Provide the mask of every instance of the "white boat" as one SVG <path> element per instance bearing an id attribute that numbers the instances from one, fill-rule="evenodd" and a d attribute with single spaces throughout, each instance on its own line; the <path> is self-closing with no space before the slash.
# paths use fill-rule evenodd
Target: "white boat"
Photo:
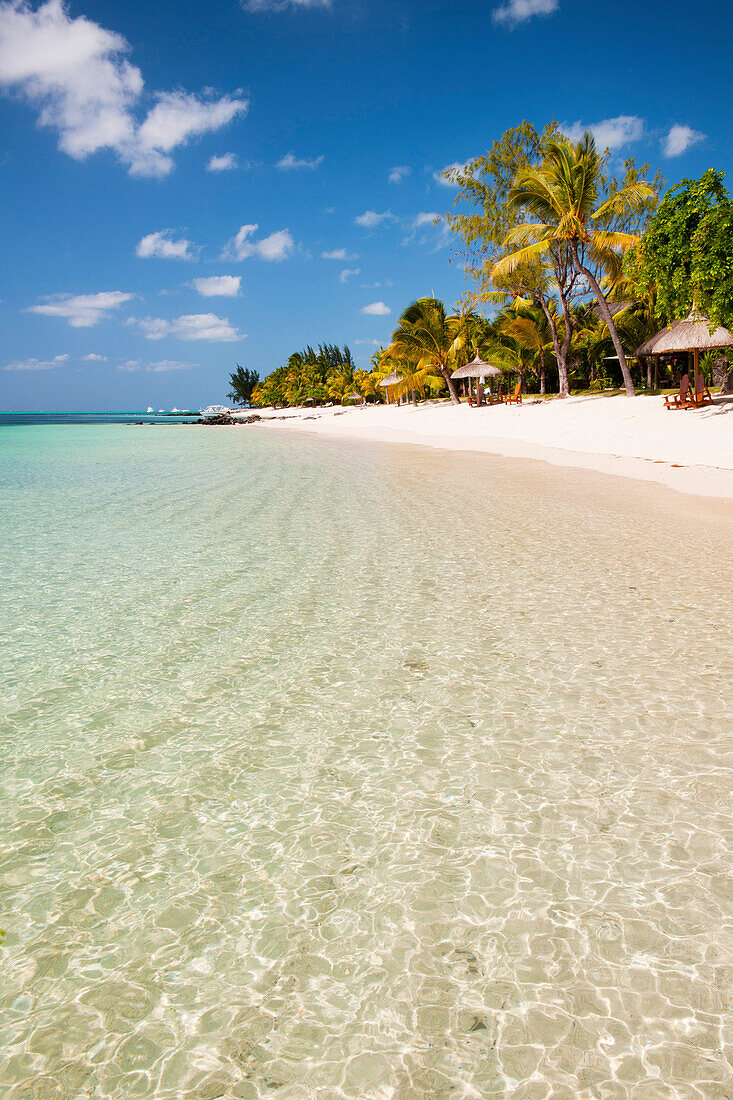
<path id="1" fill-rule="evenodd" d="M 154 413 L 154 410 L 152 406 L 148 406 L 146 411 L 147 411 L 148 414 Z"/>
<path id="2" fill-rule="evenodd" d="M 206 419 L 211 418 L 216 418 L 224 416 L 230 416 L 231 412 L 228 407 L 220 405 L 213 405 L 200 410 L 200 415 Z"/>

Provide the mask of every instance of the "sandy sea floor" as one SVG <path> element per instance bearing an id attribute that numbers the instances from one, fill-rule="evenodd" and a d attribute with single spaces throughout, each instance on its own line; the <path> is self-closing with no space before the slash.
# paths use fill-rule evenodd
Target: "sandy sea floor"
<path id="1" fill-rule="evenodd" d="M 601 473 L 477 454 L 273 431 L 250 428 L 26 427 L 0 431 L 0 625 L 6 640 L 0 715 L 4 767 L 0 778 L 2 979 L 0 986 L 0 1094 L 9 1099 L 69 1097 L 244 1098 L 248 1100 L 449 1100 L 490 1097 L 729 1098 L 733 1093 L 733 741 L 728 689 L 733 633 L 730 605 L 733 521 L 728 505 Z"/>

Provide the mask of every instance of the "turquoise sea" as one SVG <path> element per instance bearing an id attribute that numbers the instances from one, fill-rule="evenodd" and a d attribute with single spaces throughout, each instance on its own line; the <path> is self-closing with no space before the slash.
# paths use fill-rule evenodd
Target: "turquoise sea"
<path id="1" fill-rule="evenodd" d="M 0 425 L 1 835 L 0 1096 L 19 1098 L 270 1098 L 274 1100 L 452 1100 L 480 1098 L 720 1098 L 733 1096 L 733 736 L 729 696 L 733 629 L 730 605 L 733 522 L 727 509 L 641 483 L 533 463 L 407 447 L 334 441 L 264 428 L 140 428 L 106 424 Z"/>
<path id="2" fill-rule="evenodd" d="M 40 425 L 74 425 L 78 426 L 99 425 L 137 424 L 141 422 L 147 424 L 155 423 L 164 424 L 193 422 L 199 418 L 199 413 L 195 411 L 188 411 L 176 414 L 162 410 L 150 413 L 146 411 L 102 411 L 96 412 L 62 411 L 50 413 L 31 411 L 0 412 L 0 427 Z"/>

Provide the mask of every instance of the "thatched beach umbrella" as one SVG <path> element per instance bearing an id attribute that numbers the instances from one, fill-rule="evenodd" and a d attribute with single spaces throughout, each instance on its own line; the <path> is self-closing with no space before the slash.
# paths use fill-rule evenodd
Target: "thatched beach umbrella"
<path id="1" fill-rule="evenodd" d="M 486 377 L 501 377 L 503 373 L 501 369 L 480 359 L 479 355 L 477 350 L 474 360 L 457 369 L 451 374 L 451 378 L 455 380 L 477 378 L 482 385 Z M 481 394 L 477 391 L 477 396 L 480 403 L 481 400 Z M 469 383 L 469 393 L 470 391 L 470 381 Z"/>
<path id="2" fill-rule="evenodd" d="M 642 344 L 636 351 L 636 356 L 665 355 L 677 353 L 693 353 L 694 373 L 697 377 L 699 361 L 699 352 L 724 347 L 733 346 L 733 335 L 723 326 L 714 327 L 712 333 L 710 319 L 694 307 L 684 320 L 674 321 L 670 326 L 661 330 Z"/>
<path id="3" fill-rule="evenodd" d="M 385 389 L 387 403 L 390 403 L 390 397 L 389 393 L 390 387 L 394 386 L 402 382 L 402 377 L 394 371 L 378 382 L 378 385 Z"/>

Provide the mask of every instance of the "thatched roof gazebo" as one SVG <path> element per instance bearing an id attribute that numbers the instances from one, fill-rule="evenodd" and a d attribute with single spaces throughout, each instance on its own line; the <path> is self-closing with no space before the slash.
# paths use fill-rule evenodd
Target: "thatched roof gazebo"
<path id="1" fill-rule="evenodd" d="M 390 402 L 390 388 L 399 384 L 403 381 L 402 376 L 393 371 L 377 383 L 380 387 L 385 389 L 385 395 L 388 405 Z"/>
<path id="2" fill-rule="evenodd" d="M 402 377 L 394 371 L 378 382 L 378 385 L 386 389 L 402 381 Z"/>
<path id="3" fill-rule="evenodd" d="M 477 354 L 474 360 L 457 369 L 451 374 L 451 378 L 456 380 L 468 378 L 476 378 L 483 379 L 487 377 L 500 377 L 503 373 L 501 369 L 492 364 L 487 363 L 480 359 L 477 352 Z"/>
<path id="4" fill-rule="evenodd" d="M 669 326 L 659 331 L 636 349 L 636 357 L 671 355 L 678 353 L 692 353 L 693 357 L 695 377 L 698 372 L 699 352 L 733 346 L 733 335 L 723 326 L 712 327 L 709 318 L 694 307 L 685 319 L 675 321 Z"/>
<path id="5" fill-rule="evenodd" d="M 477 351 L 475 359 L 452 372 L 451 378 L 455 380 L 478 379 L 476 396 L 478 403 L 482 403 L 482 394 L 481 387 L 486 377 L 501 377 L 503 373 L 499 367 L 481 360 Z M 470 395 L 470 380 L 469 383 L 468 381 Z"/>

